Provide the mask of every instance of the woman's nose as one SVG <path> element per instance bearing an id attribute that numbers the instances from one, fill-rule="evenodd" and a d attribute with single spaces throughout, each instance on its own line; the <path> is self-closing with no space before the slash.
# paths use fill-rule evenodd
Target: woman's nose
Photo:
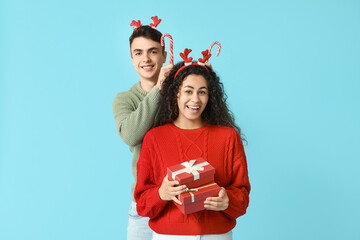
<path id="1" fill-rule="evenodd" d="M 199 98 L 198 94 L 194 93 L 196 94 L 193 94 L 192 99 L 192 101 L 197 103 L 198 101 L 199 103 Z"/>

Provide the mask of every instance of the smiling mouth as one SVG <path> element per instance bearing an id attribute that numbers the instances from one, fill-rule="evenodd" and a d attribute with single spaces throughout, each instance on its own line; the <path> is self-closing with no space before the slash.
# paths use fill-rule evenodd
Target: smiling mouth
<path id="1" fill-rule="evenodd" d="M 188 108 L 193 110 L 197 110 L 201 107 L 197 106 L 185 106 Z"/>
<path id="2" fill-rule="evenodd" d="M 149 71 L 153 69 L 154 67 L 154 65 L 146 65 L 148 66 L 144 66 L 140 67 L 147 71 Z"/>

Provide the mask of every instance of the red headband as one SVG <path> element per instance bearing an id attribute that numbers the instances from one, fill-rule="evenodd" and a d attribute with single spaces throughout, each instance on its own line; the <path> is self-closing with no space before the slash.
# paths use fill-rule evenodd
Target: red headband
<path id="1" fill-rule="evenodd" d="M 161 21 L 161 19 L 157 19 L 159 18 L 157 16 L 154 16 L 150 18 L 152 19 L 154 23 L 149 24 L 149 26 L 155 29 L 156 29 L 156 28 L 159 24 Z M 139 19 L 138 21 L 132 20 L 131 24 L 129 25 L 131 26 L 135 26 L 134 32 L 138 27 L 142 26 L 141 25 L 141 21 Z"/>
<path id="2" fill-rule="evenodd" d="M 205 64 L 211 56 L 211 54 L 209 50 L 206 50 L 202 52 L 203 58 L 199 58 L 197 63 L 191 61 L 194 59 L 191 56 L 189 59 L 188 54 L 193 50 L 185 48 L 184 53 L 180 53 L 181 58 L 185 61 L 184 66 L 183 66 L 177 70 L 174 77 L 175 79 L 179 72 L 188 66 L 193 65 L 198 65 L 204 67 L 208 72 L 208 70 L 205 66 Z"/>

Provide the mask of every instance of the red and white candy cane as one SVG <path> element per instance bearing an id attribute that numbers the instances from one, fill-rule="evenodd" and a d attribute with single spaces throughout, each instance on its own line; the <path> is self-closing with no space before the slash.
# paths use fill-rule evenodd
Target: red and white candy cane
<path id="1" fill-rule="evenodd" d="M 173 64 L 173 39 L 171 35 L 166 33 L 162 35 L 161 40 L 161 45 L 164 46 L 165 46 L 164 39 L 166 37 L 168 37 L 170 41 L 170 63 Z"/>
<path id="2" fill-rule="evenodd" d="M 212 48 L 215 44 L 218 45 L 218 49 L 216 53 L 216 56 L 218 56 L 220 52 L 221 48 L 221 44 L 218 42 L 216 41 L 212 43 L 209 48 L 209 52 L 211 53 Z"/>

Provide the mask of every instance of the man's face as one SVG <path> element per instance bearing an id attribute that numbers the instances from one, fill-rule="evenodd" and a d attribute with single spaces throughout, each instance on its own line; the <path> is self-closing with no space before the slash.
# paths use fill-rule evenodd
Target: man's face
<path id="1" fill-rule="evenodd" d="M 143 37 L 138 37 L 133 40 L 130 51 L 131 49 L 132 60 L 135 70 L 139 74 L 140 80 L 146 80 L 151 81 L 155 83 L 157 82 L 159 73 L 162 66 L 166 59 L 166 52 L 163 53 L 161 44 L 150 39 Z"/>

